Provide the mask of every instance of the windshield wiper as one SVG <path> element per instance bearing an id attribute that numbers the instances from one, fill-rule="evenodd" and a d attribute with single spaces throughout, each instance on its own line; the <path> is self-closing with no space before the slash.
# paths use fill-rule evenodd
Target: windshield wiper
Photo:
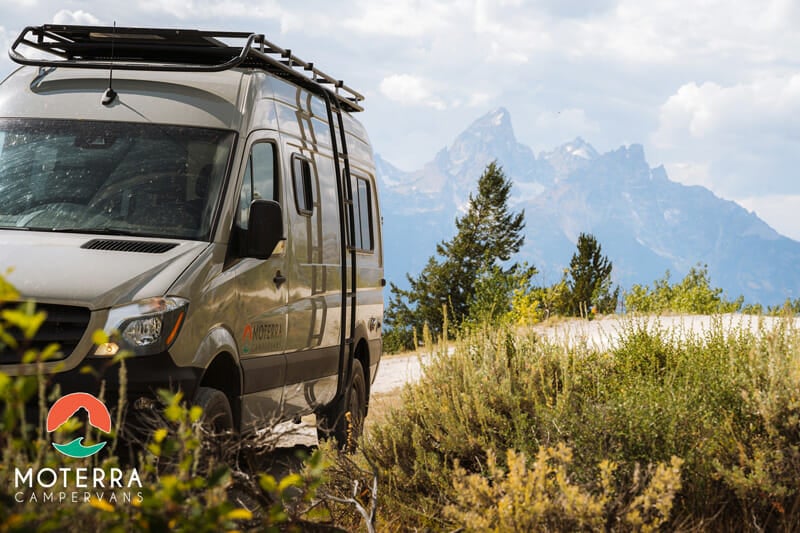
<path id="1" fill-rule="evenodd" d="M 134 232 L 107 227 L 99 228 L 71 227 L 27 227 L 23 229 L 27 229 L 37 231 L 59 233 L 82 233 L 89 234 L 112 235 L 131 236 L 140 234 Z"/>

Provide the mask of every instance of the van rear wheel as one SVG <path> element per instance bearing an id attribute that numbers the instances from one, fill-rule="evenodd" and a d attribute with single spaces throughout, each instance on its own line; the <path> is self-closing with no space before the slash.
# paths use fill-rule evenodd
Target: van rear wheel
<path id="1" fill-rule="evenodd" d="M 353 361 L 351 382 L 346 392 L 340 400 L 318 417 L 318 436 L 320 440 L 335 439 L 339 448 L 345 450 L 352 451 L 355 447 L 356 442 L 362 434 L 366 410 L 367 392 L 363 368 L 358 359 Z"/>

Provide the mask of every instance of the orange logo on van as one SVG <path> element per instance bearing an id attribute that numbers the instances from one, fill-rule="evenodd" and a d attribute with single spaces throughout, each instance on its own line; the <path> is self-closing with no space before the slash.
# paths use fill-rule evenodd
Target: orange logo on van
<path id="1" fill-rule="evenodd" d="M 253 325 L 247 324 L 244 329 L 243 338 L 243 344 L 242 351 L 244 354 L 248 354 L 251 348 L 251 344 L 253 340 L 254 334 L 252 326 Z"/>

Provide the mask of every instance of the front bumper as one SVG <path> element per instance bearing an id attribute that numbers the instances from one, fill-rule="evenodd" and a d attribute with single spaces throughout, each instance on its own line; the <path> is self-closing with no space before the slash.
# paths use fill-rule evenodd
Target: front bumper
<path id="1" fill-rule="evenodd" d="M 125 359 L 124 386 L 129 406 L 139 398 L 155 398 L 159 389 L 183 392 L 185 398 L 193 398 L 202 374 L 202 368 L 176 366 L 168 353 L 162 353 L 149 356 L 136 356 Z M 122 363 L 110 364 L 109 360 L 88 356 L 82 363 L 72 370 L 47 376 L 51 386 L 59 385 L 62 395 L 77 392 L 85 392 L 98 396 L 104 383 L 104 395 L 107 403 L 118 399 L 122 389 L 121 376 Z"/>

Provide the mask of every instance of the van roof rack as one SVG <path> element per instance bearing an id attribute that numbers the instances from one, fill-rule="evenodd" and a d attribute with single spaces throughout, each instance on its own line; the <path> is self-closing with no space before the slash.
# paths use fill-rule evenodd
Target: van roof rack
<path id="1" fill-rule="evenodd" d="M 287 79 L 317 94 L 325 91 L 344 109 L 351 112 L 362 111 L 363 96 L 338 80 L 292 54 L 291 50 L 282 48 L 268 41 L 263 34 L 241 32 L 203 31 L 198 30 L 62 25 L 26 26 L 9 49 L 9 58 L 18 63 L 30 66 L 158 71 L 215 72 L 240 67 L 261 69 Z M 27 57 L 18 51 L 19 46 L 26 46 L 47 53 L 49 58 Z M 230 44 L 221 39 L 239 41 L 239 46 Z"/>

